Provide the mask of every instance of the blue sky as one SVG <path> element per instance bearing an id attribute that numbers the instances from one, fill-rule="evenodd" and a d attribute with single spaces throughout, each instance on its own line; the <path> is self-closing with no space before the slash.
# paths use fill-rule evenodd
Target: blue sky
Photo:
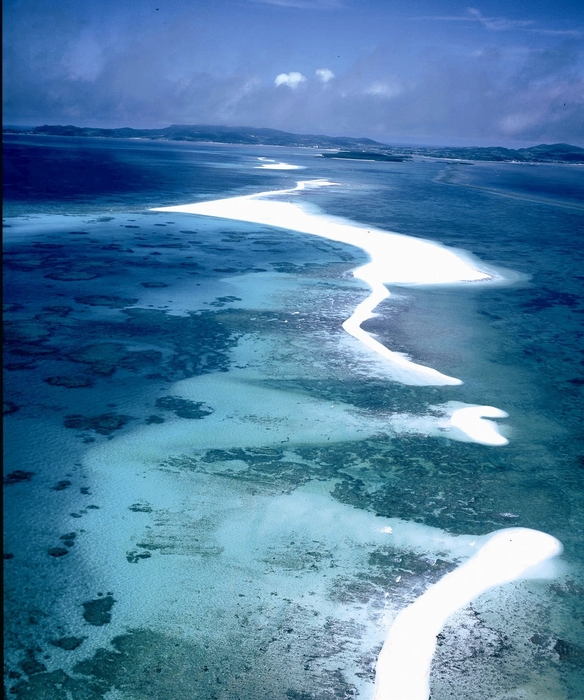
<path id="1" fill-rule="evenodd" d="M 394 143 L 527 145 L 562 141 L 584 146 L 584 3 L 566 0 L 534 0 L 466 2 L 413 0 L 156 0 L 5 0 L 3 4 L 4 124 L 47 124 L 156 127 L 173 123 L 242 125 L 274 128 L 297 132 L 363 136 Z"/>

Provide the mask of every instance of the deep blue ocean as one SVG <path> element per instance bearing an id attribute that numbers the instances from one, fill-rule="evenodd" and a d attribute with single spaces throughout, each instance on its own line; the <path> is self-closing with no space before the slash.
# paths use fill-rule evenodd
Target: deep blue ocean
<path id="1" fill-rule="evenodd" d="M 329 700 L 373 697 L 375 660 L 394 615 L 467 558 L 469 542 L 505 527 L 534 528 L 560 539 L 564 552 L 544 575 L 495 587 L 452 616 L 439 637 L 430 675 L 431 700 L 564 700 L 584 698 L 584 458 L 582 400 L 584 381 L 584 168 L 578 165 L 460 164 L 430 160 L 390 163 L 323 159 L 317 149 L 5 135 L 3 144 L 4 340 L 5 684 L 7 696 L 25 700 Z M 351 271 L 368 260 L 362 249 L 282 228 L 150 209 L 292 188 L 300 181 L 320 178 L 338 183 L 303 193 L 301 202 L 313 211 L 466 250 L 487 264 L 522 273 L 512 285 L 396 287 L 363 327 L 391 349 L 463 381 L 461 386 L 408 386 L 392 380 L 340 328 L 365 293 Z M 450 401 L 499 407 L 509 415 L 497 421 L 509 444 L 494 446 L 384 427 L 394 415 L 422 420 Z M 286 162 L 301 170 L 261 169 L 266 162 Z"/>

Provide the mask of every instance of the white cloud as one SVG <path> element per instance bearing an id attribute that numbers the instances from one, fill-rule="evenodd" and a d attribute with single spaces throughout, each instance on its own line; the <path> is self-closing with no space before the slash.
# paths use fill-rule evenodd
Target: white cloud
<path id="1" fill-rule="evenodd" d="M 276 77 L 274 82 L 276 86 L 286 85 L 292 89 L 296 89 L 299 85 L 307 80 L 305 76 L 298 72 L 292 72 L 288 73 L 281 73 Z"/>
<path id="2" fill-rule="evenodd" d="M 404 91 L 401 85 L 396 79 L 391 79 L 387 80 L 373 82 L 364 90 L 365 94 L 383 98 L 391 98 L 399 95 Z"/>
<path id="3" fill-rule="evenodd" d="M 567 29 L 557 29 L 541 27 L 535 20 L 521 20 L 511 19 L 501 16 L 485 16 L 479 9 L 468 7 L 465 14 L 453 15 L 434 15 L 411 17 L 408 19 L 415 20 L 420 20 L 452 22 L 471 23 L 480 24 L 486 29 L 494 31 L 517 30 L 538 34 L 554 36 L 581 37 L 584 33 L 582 29 L 575 28 Z"/>
<path id="4" fill-rule="evenodd" d="M 481 24 L 487 29 L 496 31 L 516 29 L 530 29 L 536 23 L 532 20 L 513 20 L 503 17 L 485 17 L 479 9 L 469 7 L 464 15 L 428 16 L 415 17 L 411 19 L 459 22 L 472 22 Z"/>
<path id="5" fill-rule="evenodd" d="M 477 8 L 468 8 L 467 11 L 471 19 L 480 23 L 487 29 L 498 31 L 503 30 L 527 27 L 535 23 L 531 20 L 512 20 L 502 17 L 485 17 Z"/>
<path id="6" fill-rule="evenodd" d="M 534 28 L 530 30 L 534 33 L 545 35 L 556 36 L 567 36 L 580 37 L 583 35 L 583 31 L 575 29 L 565 30 L 543 29 Z"/>
<path id="7" fill-rule="evenodd" d="M 315 74 L 320 81 L 325 84 L 335 78 L 335 74 L 331 70 L 327 68 L 316 69 Z"/>

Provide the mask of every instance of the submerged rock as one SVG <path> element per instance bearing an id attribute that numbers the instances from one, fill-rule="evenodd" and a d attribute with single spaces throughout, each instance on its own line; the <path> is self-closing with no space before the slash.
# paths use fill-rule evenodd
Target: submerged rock
<path id="1" fill-rule="evenodd" d="M 96 279 L 99 275 L 96 273 L 85 270 L 76 270 L 65 270 L 57 271 L 44 275 L 45 278 L 60 281 L 82 281 Z"/>
<path id="2" fill-rule="evenodd" d="M 32 675 L 36 674 L 41 673 L 47 670 L 45 665 L 34 657 L 34 652 L 29 650 L 27 658 L 19 663 L 20 668 L 28 675 Z"/>
<path id="3" fill-rule="evenodd" d="M 127 553 L 126 558 L 129 563 L 137 563 L 139 560 L 151 558 L 152 555 L 150 551 L 140 551 L 132 550 Z"/>
<path id="4" fill-rule="evenodd" d="M 57 491 L 61 491 L 66 489 L 71 485 L 71 481 L 69 480 L 59 480 L 52 488 L 51 486 L 51 490 Z"/>
<path id="5" fill-rule="evenodd" d="M 10 362 L 5 365 L 5 370 L 10 371 L 27 370 L 34 369 L 38 366 L 31 362 Z"/>
<path id="6" fill-rule="evenodd" d="M 3 312 L 6 313 L 15 312 L 20 310 L 24 308 L 23 305 L 15 302 L 11 303 L 3 303 Z"/>
<path id="7" fill-rule="evenodd" d="M 70 677 L 63 670 L 59 669 L 51 672 L 43 671 L 32 676 L 26 681 L 21 681 L 10 690 L 11 695 L 20 700 L 67 700 L 71 698 L 93 700 L 103 699 L 103 694 L 107 689 L 103 683 Z"/>
<path id="8" fill-rule="evenodd" d="M 153 509 L 152 508 L 148 503 L 135 503 L 130 506 L 129 509 L 130 510 L 134 512 L 138 512 L 151 513 Z"/>
<path id="9" fill-rule="evenodd" d="M 93 600 L 84 602 L 83 605 L 84 610 L 83 617 L 90 624 L 96 626 L 101 626 L 111 622 L 111 611 L 116 601 L 110 593 L 106 596 L 97 598 Z"/>
<path id="10" fill-rule="evenodd" d="M 227 304 L 243 300 L 239 297 L 230 295 L 228 296 L 217 297 L 214 301 L 208 303 L 211 306 L 222 308 Z"/>
<path id="11" fill-rule="evenodd" d="M 116 370 L 122 368 L 137 371 L 149 365 L 159 363 L 162 358 L 162 352 L 155 350 L 145 350 L 133 351 L 129 350 L 123 345 L 119 343 L 99 343 L 83 347 L 67 355 L 71 361 L 89 365 L 92 372 L 102 376 L 112 376 Z"/>
<path id="12" fill-rule="evenodd" d="M 575 644 L 558 638 L 553 648 L 558 655 L 561 662 L 566 662 L 576 664 L 582 668 L 584 665 L 584 648 L 581 647 Z"/>
<path id="13" fill-rule="evenodd" d="M 93 386 L 93 382 L 90 378 L 79 375 L 70 375 L 66 376 L 52 376 L 44 379 L 45 382 L 53 386 L 59 386 L 67 388 L 85 388 Z"/>
<path id="14" fill-rule="evenodd" d="M 101 306 L 111 308 L 125 308 L 133 305 L 137 303 L 139 299 L 133 298 L 125 298 L 112 295 L 84 295 L 75 297 L 76 303 L 92 306 Z"/>
<path id="15" fill-rule="evenodd" d="M 69 651 L 75 650 L 77 648 L 83 643 L 86 637 L 76 637 L 73 636 L 69 637 L 63 637 L 59 639 L 50 641 L 51 644 L 59 648 Z"/>
<path id="16" fill-rule="evenodd" d="M 77 533 L 73 532 L 61 536 L 60 538 L 65 546 L 70 548 L 71 547 L 75 544 L 76 534 Z"/>
<path id="17" fill-rule="evenodd" d="M 145 419 L 145 423 L 148 424 L 160 424 L 165 422 L 164 418 L 160 416 L 156 415 L 150 415 L 149 417 Z"/>
<path id="18" fill-rule="evenodd" d="M 201 419 L 214 412 L 214 409 L 201 402 L 197 402 L 177 397 L 167 396 L 156 399 L 156 406 L 165 410 L 174 412 L 177 417 L 189 419 Z"/>
<path id="19" fill-rule="evenodd" d="M 19 407 L 14 403 L 10 401 L 4 401 L 3 404 L 3 415 L 6 415 L 14 413 L 19 410 Z"/>
<path id="20" fill-rule="evenodd" d="M 32 321 L 5 321 L 4 326 L 4 341 L 8 344 L 30 343 L 32 344 L 45 341 L 50 336 L 50 332 L 43 324 Z"/>
<path id="21" fill-rule="evenodd" d="M 20 470 L 16 470 L 4 476 L 3 481 L 4 485 L 10 485 L 31 480 L 35 473 L 31 471 Z"/>

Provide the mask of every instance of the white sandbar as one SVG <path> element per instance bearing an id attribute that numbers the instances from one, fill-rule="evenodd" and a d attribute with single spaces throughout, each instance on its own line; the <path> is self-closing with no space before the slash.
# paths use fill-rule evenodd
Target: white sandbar
<path id="1" fill-rule="evenodd" d="M 427 700 L 429 696 L 429 675 L 431 662 L 436 648 L 436 638 L 451 614 L 467 605 L 476 597 L 494 587 L 529 575 L 529 569 L 562 552 L 562 545 L 556 538 L 542 532 L 525 528 L 512 528 L 495 532 L 473 557 L 431 587 L 413 603 L 399 613 L 394 621 L 377 660 L 375 693 L 374 700 Z"/>
<path id="2" fill-rule="evenodd" d="M 425 415 L 393 414 L 389 421 L 393 429 L 398 433 L 415 433 L 435 437 L 444 436 L 458 441 L 469 442 L 492 446 L 503 446 L 508 444 L 508 439 L 499 432 L 499 425 L 490 418 L 508 418 L 507 412 L 492 406 L 468 404 L 456 401 L 451 401 L 443 404 L 430 406 L 431 413 Z"/>
<path id="3" fill-rule="evenodd" d="M 505 418 L 509 415 L 504 411 L 495 407 L 489 406 L 471 406 L 454 410 L 450 418 L 450 423 L 464 433 L 474 442 L 481 444 L 502 446 L 508 444 L 508 440 L 498 432 L 497 425 L 487 418 Z"/>
<path id="4" fill-rule="evenodd" d="M 305 169 L 305 166 L 300 166 L 287 163 L 283 162 L 277 162 L 273 163 L 269 163 L 258 166 L 254 166 L 259 169 L 284 170 L 294 170 Z"/>
<path id="5" fill-rule="evenodd" d="M 199 203 L 157 208 L 152 211 L 177 212 L 231 219 L 272 226 L 314 235 L 359 247 L 369 254 L 371 261 L 355 270 L 353 275 L 370 286 L 371 293 L 342 325 L 345 331 L 360 341 L 368 348 L 389 361 L 395 380 L 412 385 L 456 385 L 462 383 L 460 379 L 448 376 L 432 368 L 412 362 L 401 353 L 392 352 L 361 328 L 362 323 L 374 315 L 374 309 L 390 295 L 386 285 L 432 285 L 490 281 L 503 278 L 462 252 L 453 250 L 434 242 L 360 225 L 345 219 L 315 213 L 289 201 L 274 201 L 273 197 L 294 196 L 302 190 L 336 184 L 326 180 L 300 181 L 295 188 Z"/>

